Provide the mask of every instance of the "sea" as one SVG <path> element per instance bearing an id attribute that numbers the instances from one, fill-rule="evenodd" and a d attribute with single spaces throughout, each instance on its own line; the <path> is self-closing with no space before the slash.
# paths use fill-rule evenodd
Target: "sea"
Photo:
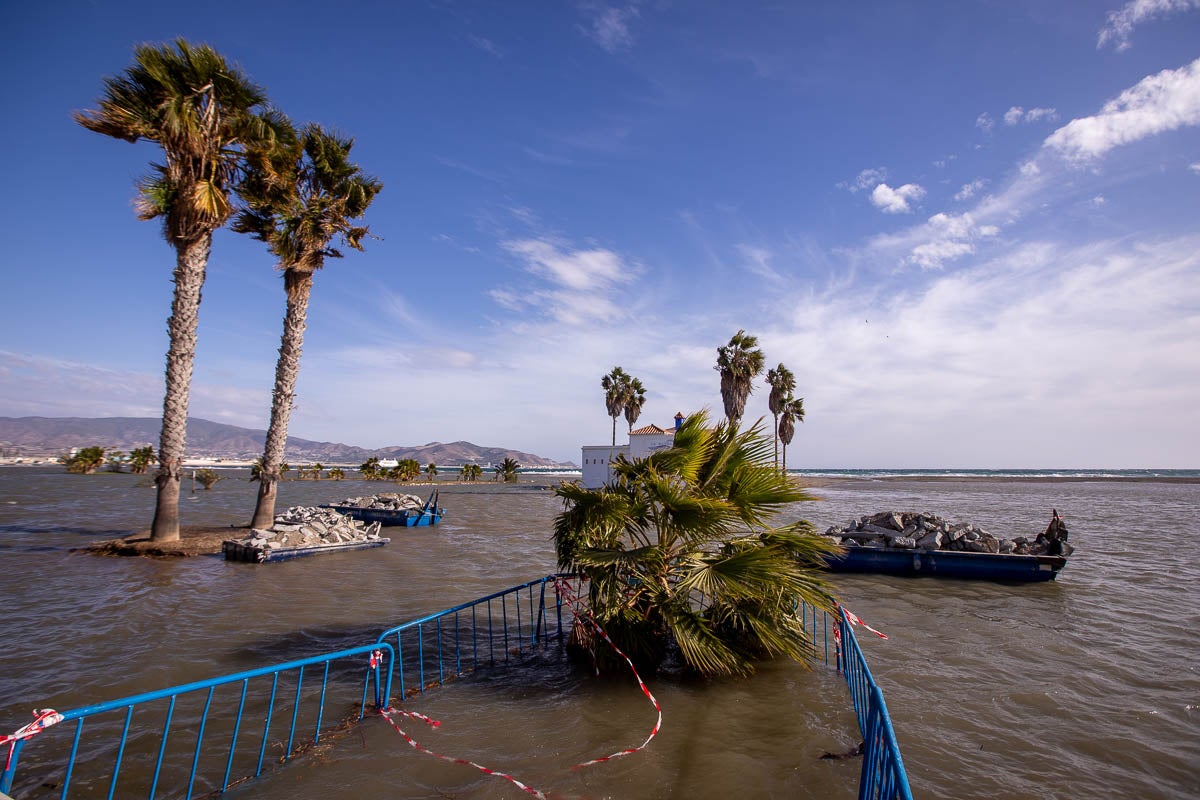
<path id="1" fill-rule="evenodd" d="M 1200 535 L 1200 470 L 798 470 L 814 499 L 784 509 L 780 522 L 808 519 L 819 529 L 884 510 L 917 511 L 974 523 L 1001 536 L 1035 535 L 1057 510 L 1068 525 L 1076 551 L 1055 582 L 1027 584 L 871 575 L 829 575 L 842 604 L 889 637 L 859 636 L 868 663 L 887 700 L 915 798 L 1194 798 L 1200 796 Z M 518 485 L 439 483 L 446 518 L 438 527 L 399 531 L 386 547 L 264 565 L 228 563 L 215 556 L 176 560 L 100 558 L 78 550 L 89 542 L 147 528 L 155 493 L 147 477 L 124 474 L 68 475 L 58 466 L 0 467 L 0 594 L 6 617 L 0 656 L 0 734 L 19 728 L 36 708 L 66 709 L 367 643 L 388 627 L 555 571 L 551 528 L 562 507 L 552 488 L 572 473 L 524 471 Z M 860 759 L 821 759 L 822 753 L 848 753 L 859 738 L 844 681 L 825 667 L 769 662 L 751 679 L 687 683 L 663 678 L 647 681 L 662 709 L 662 730 L 641 753 L 580 769 L 573 764 L 643 742 L 656 714 L 631 677 L 602 681 L 563 658 L 547 656 L 468 677 L 413 699 L 411 708 L 441 720 L 439 729 L 411 726 L 405 731 L 426 747 L 508 773 L 556 798 L 854 798 Z M 525 795 L 512 783 L 419 752 L 376 716 L 285 764 L 271 758 L 264 777 L 232 787 L 228 797 L 518 798 Z M 243 525 L 254 510 L 255 487 L 246 470 L 226 469 L 212 490 L 184 491 L 180 509 L 185 525 Z M 69 746 L 70 733 L 50 729 L 25 747 L 13 797 L 58 797 L 62 787 L 42 753 Z M 379 491 L 381 484 L 349 481 L 285 481 L 278 506 L 311 505 Z M 109 766 L 72 782 L 70 797 L 107 796 Z M 122 787 L 151 767 L 132 762 L 122 767 Z M 187 787 L 173 784 L 161 796 L 182 797 Z M 219 788 L 201 777 L 195 796 Z M 398 489 L 425 496 L 429 485 Z"/>

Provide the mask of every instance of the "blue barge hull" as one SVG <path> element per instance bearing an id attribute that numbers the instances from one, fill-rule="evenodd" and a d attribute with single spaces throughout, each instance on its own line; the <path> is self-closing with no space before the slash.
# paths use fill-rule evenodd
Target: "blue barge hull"
<path id="1" fill-rule="evenodd" d="M 339 505 L 322 505 L 321 508 L 328 508 L 363 522 L 379 522 L 383 527 L 398 526 L 411 527 L 435 525 L 440 522 L 445 510 L 441 508 L 425 510 L 404 510 L 396 511 Z"/>
<path id="2" fill-rule="evenodd" d="M 1018 582 L 1053 581 L 1066 562 L 1066 557 L 1043 555 L 1014 555 L 933 550 L 902 550 L 860 547 L 849 547 L 842 553 L 826 557 L 826 563 L 831 571 L 960 578 Z"/>

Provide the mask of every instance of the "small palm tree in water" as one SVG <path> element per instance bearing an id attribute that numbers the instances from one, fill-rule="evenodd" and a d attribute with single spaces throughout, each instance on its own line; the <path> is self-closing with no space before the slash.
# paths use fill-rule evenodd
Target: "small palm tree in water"
<path id="1" fill-rule="evenodd" d="M 515 459 L 510 457 L 506 457 L 497 469 L 496 477 L 496 481 L 513 482 L 518 482 L 518 472 L 521 467 L 520 463 Z"/>
<path id="2" fill-rule="evenodd" d="M 132 474 L 144 474 L 150 465 L 156 463 L 157 460 L 154 454 L 153 447 L 147 445 L 139 448 L 136 448 L 130 452 L 129 461 Z"/>
<path id="3" fill-rule="evenodd" d="M 430 482 L 433 483 L 438 472 L 436 464 L 431 462 L 425 466 L 425 472 Z"/>
<path id="4" fill-rule="evenodd" d="M 78 474 L 92 474 L 104 463 L 106 450 L 102 447 L 92 446 L 80 449 L 73 454 L 61 456 L 58 460 L 65 465 L 69 473 Z"/>
<path id="5" fill-rule="evenodd" d="M 345 472 L 341 468 L 335 467 L 330 469 L 328 475 L 330 479 L 335 480 L 343 480 L 345 477 Z"/>
<path id="6" fill-rule="evenodd" d="M 555 520 L 554 534 L 559 568 L 588 578 L 590 611 L 612 640 L 641 665 L 652 669 L 676 652 L 688 671 L 703 675 L 744 675 L 752 672 L 755 660 L 782 655 L 801 661 L 811 654 L 811 643 L 797 609 L 801 601 L 831 611 L 836 603 L 820 573 L 824 555 L 836 550 L 804 520 L 772 528 L 767 522 L 786 505 L 811 498 L 780 474 L 771 464 L 771 442 L 757 426 L 743 433 L 728 421 L 710 429 L 706 412 L 691 416 L 676 433 L 674 446 L 639 460 L 616 459 L 614 481 L 598 490 L 585 490 L 577 483 L 563 484 L 556 490 L 566 508 Z M 620 662 L 580 626 L 575 631 L 576 642 L 596 654 L 602 667 L 619 668 Z"/>

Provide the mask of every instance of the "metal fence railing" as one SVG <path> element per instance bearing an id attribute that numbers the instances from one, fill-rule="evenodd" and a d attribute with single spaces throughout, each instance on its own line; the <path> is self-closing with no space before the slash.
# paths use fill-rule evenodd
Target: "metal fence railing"
<path id="1" fill-rule="evenodd" d="M 262 773 L 269 746 L 280 749 L 278 760 L 285 760 L 321 739 L 326 709 L 333 701 L 342 706 L 357 699 L 357 717 L 361 720 L 373 679 L 373 702 L 379 707 L 390 691 L 391 670 L 385 667 L 395 659 L 390 645 L 374 643 L 304 659 L 100 703 L 56 714 L 36 738 L 13 738 L 0 781 L 0 792 L 11 792 L 23 748 L 33 740 L 40 746 L 27 765 L 40 767 L 36 786 L 61 786 L 61 798 L 67 798 L 74 782 L 87 787 L 92 796 L 107 783 L 106 797 L 155 797 L 162 786 L 164 794 L 189 798 L 197 793 L 223 792 L 235 783 Z M 66 739 L 63 732 L 74 728 L 68 756 L 62 757 Z M 44 743 L 57 740 L 58 750 L 47 754 Z M 320 671 L 319 681 L 311 678 L 312 671 Z"/>
<path id="2" fill-rule="evenodd" d="M 573 622 L 558 582 L 575 578 L 550 575 L 385 630 L 375 642 L 323 655 L 124 698 L 56 714 L 55 725 L 36 736 L 39 746 L 24 759 L 27 769 L 38 774 L 31 787 L 54 785 L 66 800 L 73 782 L 87 785 L 89 795 L 107 783 L 107 797 L 156 797 L 160 790 L 172 796 L 221 793 L 237 783 L 262 774 L 269 746 L 276 761 L 284 761 L 318 742 L 323 734 L 339 727 L 326 724 L 327 707 L 356 709 L 343 723 L 362 718 L 373 683 L 373 703 L 378 708 L 390 707 L 393 685 L 402 699 L 481 668 L 505 664 L 533 653 L 552 641 L 564 642 Z M 865 746 L 858 797 L 873 800 L 911 800 L 912 794 L 886 705 L 844 611 L 835 622 L 821 609 L 803 603 L 797 610 L 811 638 L 813 659 L 838 668 L 848 685 Z M 8 737 L 9 755 L 0 779 L 0 792 L 11 793 L 22 751 L 33 738 Z M 64 752 L 68 722 L 75 722 L 68 756 Z M 306 671 L 321 671 L 320 680 L 306 680 Z M 57 750 L 42 746 L 46 741 L 58 741 Z"/>
<path id="3" fill-rule="evenodd" d="M 564 599 L 560 595 L 556 581 L 562 576 L 549 575 L 385 630 L 377 640 L 393 645 L 397 656 L 391 669 L 402 698 L 439 685 L 450 679 L 482 667 L 508 663 L 511 658 L 523 656 L 549 639 L 562 639 Z"/>
<path id="4" fill-rule="evenodd" d="M 872 676 L 845 610 L 841 608 L 837 625 L 841 645 L 838 649 L 838 669 L 844 676 L 851 693 L 853 704 L 863 738 L 863 762 L 859 788 L 859 800 L 912 800 L 911 791 L 893 726 L 882 692 Z"/>

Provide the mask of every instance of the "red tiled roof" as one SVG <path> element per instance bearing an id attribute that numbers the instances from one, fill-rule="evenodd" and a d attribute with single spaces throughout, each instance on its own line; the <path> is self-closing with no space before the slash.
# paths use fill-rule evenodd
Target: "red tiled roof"
<path id="1" fill-rule="evenodd" d="M 652 424 L 631 431 L 630 435 L 666 434 L 668 433 L 673 434 L 675 430 L 671 429 L 664 429 L 657 426 L 657 425 Z"/>

